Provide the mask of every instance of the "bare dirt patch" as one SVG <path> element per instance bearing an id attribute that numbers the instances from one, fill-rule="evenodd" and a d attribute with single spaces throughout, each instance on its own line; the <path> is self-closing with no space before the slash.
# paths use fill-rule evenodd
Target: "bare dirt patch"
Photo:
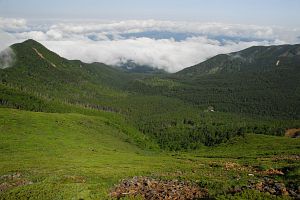
<path id="1" fill-rule="evenodd" d="M 248 166 L 241 165 L 237 163 L 233 162 L 226 162 L 224 165 L 224 169 L 228 171 L 230 170 L 241 171 L 245 171 L 252 172 L 253 170 L 254 169 Z"/>
<path id="2" fill-rule="evenodd" d="M 285 135 L 287 137 L 295 138 L 299 138 L 300 136 L 300 128 L 292 128 L 294 129 L 290 129 L 286 130 Z"/>
<path id="3" fill-rule="evenodd" d="M 56 65 L 45 58 L 42 53 L 39 52 L 36 48 L 32 48 L 37 54 L 39 57 L 45 60 L 51 64 L 51 66 L 56 67 L 54 68 L 58 67 Z"/>
<path id="4" fill-rule="evenodd" d="M 63 179 L 65 182 L 80 183 L 85 183 L 86 181 L 85 177 L 81 176 L 69 175 L 67 175 L 63 177 Z"/>
<path id="5" fill-rule="evenodd" d="M 23 177 L 21 173 L 17 172 L 16 173 L 0 176 L 0 192 L 4 192 L 8 190 L 12 189 L 16 187 L 32 184 L 32 182 Z"/>
<path id="6" fill-rule="evenodd" d="M 284 175 L 284 172 L 278 169 L 269 169 L 267 170 L 258 172 L 262 175 Z"/>
<path id="7" fill-rule="evenodd" d="M 45 56 L 44 58 L 43 54 L 40 53 L 36 48 L 32 48 L 37 54 L 40 58 L 45 59 Z"/>

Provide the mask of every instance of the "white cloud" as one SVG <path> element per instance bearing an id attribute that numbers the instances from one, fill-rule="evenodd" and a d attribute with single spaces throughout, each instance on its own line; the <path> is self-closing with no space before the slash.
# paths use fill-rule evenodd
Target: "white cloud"
<path id="1" fill-rule="evenodd" d="M 4 69 L 12 66 L 15 61 L 15 54 L 12 49 L 8 47 L 9 48 L 7 48 L 0 52 L 0 69 Z"/>
<path id="2" fill-rule="evenodd" d="M 0 29 L 8 31 L 13 31 L 11 30 L 16 31 L 23 30 L 27 28 L 27 23 L 25 19 L 6 18 L 1 18 L 0 16 Z"/>
<path id="3" fill-rule="evenodd" d="M 246 38 L 267 39 L 276 39 L 276 37 L 282 36 L 293 32 L 292 30 L 286 30 L 282 28 L 278 27 L 270 27 L 251 25 L 234 24 L 212 23 L 185 22 L 167 21 L 144 20 L 128 20 L 124 21 L 115 22 L 117 21 L 99 22 L 88 22 L 90 23 L 76 22 L 78 23 L 71 22 L 57 23 L 49 28 L 53 30 L 58 30 L 64 33 L 66 35 L 64 36 L 80 34 L 82 35 L 92 33 L 114 34 L 131 33 L 136 33 L 150 31 L 164 31 L 180 33 L 190 33 L 214 36 L 219 36 L 242 37 Z M 300 32 L 299 28 L 293 31 L 298 33 Z M 291 42 L 295 38 L 286 38 Z"/>
<path id="4" fill-rule="evenodd" d="M 12 35 L 16 37 L 15 38 L 20 40 L 25 39 L 33 39 L 39 41 L 49 40 L 48 39 L 48 37 L 44 32 L 40 31 L 28 31 L 30 32 L 26 32 L 16 33 Z"/>
<path id="5" fill-rule="evenodd" d="M 299 42 L 300 29 L 297 28 L 289 30 L 278 27 L 265 27 L 253 25 L 210 23 L 187 22 L 144 20 L 112 21 L 63 21 L 47 23 L 39 22 L 31 23 L 21 19 L 6 19 L 0 18 L 0 28 L 17 41 L 32 38 L 42 43 L 47 47 L 65 57 L 71 59 L 80 59 L 86 62 L 101 62 L 112 65 L 116 65 L 127 60 L 132 60 L 139 64 L 148 65 L 174 72 L 198 63 L 208 58 L 220 53 L 227 53 L 240 50 L 255 45 L 267 45 Z M 155 38 L 154 33 L 165 37 L 159 38 Z M 179 34 L 181 39 L 175 39 Z"/>
<path id="6" fill-rule="evenodd" d="M 17 41 L 15 37 L 12 36 L 12 35 L 5 32 L 0 29 L 0 52 L 9 46 Z"/>
<path id="7" fill-rule="evenodd" d="M 166 39 L 158 40 L 147 38 L 141 38 L 121 40 L 105 41 L 46 41 L 42 43 L 52 50 L 71 59 L 80 59 L 86 62 L 94 62 L 98 61 L 112 65 L 116 65 L 127 60 L 133 60 L 138 64 L 147 65 L 166 70 L 170 72 L 175 72 L 182 69 L 196 64 L 203 61 L 208 58 L 217 54 L 235 51 L 254 45 L 269 45 L 270 43 L 266 41 L 258 42 L 238 42 L 240 43 L 230 42 L 223 44 L 217 41 L 208 39 L 205 37 L 196 37 L 181 41 L 176 41 L 173 39 Z M 274 43 L 280 43 L 280 41 Z"/>
<path id="8" fill-rule="evenodd" d="M 63 35 L 61 31 L 52 29 L 50 29 L 50 30 L 46 32 L 47 36 L 51 39 L 58 40 L 63 39 Z"/>

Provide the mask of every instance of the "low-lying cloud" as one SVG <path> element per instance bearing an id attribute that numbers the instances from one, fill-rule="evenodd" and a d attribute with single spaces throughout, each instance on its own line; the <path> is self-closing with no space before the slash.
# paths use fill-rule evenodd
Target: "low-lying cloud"
<path id="1" fill-rule="evenodd" d="M 15 61 L 15 57 L 16 57 L 14 52 L 13 51 L 9 46 L 8 48 L 7 48 L 0 52 L 0 69 L 3 69 L 11 67 L 14 63 Z"/>
<path id="2" fill-rule="evenodd" d="M 174 72 L 198 63 L 217 54 L 237 51 L 255 45 L 268 45 L 300 42 L 299 40 L 300 29 L 286 29 L 278 27 L 266 27 L 250 25 L 212 23 L 183 22 L 169 21 L 143 20 L 111 21 L 66 21 L 28 22 L 23 19 L 6 19 L 0 18 L 0 28 L 7 34 L 14 38 L 14 41 L 21 41 L 31 38 L 40 42 L 48 48 L 69 59 L 78 59 L 88 62 L 102 62 L 111 65 L 118 65 L 127 61 L 131 60 L 138 64 L 151 66 L 157 68 L 164 69 L 170 72 Z"/>
<path id="3" fill-rule="evenodd" d="M 121 63 L 126 63 L 127 60 L 132 60 L 136 63 L 142 65 L 148 65 L 171 72 L 175 72 L 198 63 L 214 55 L 222 53 L 226 53 L 239 50 L 254 45 L 268 45 L 268 42 L 241 42 L 237 43 L 229 42 L 222 46 L 218 41 L 210 40 L 205 37 L 196 37 L 194 38 L 189 38 L 183 41 L 176 41 L 173 39 L 164 39 L 158 40 L 147 38 L 140 38 L 121 40 L 97 41 L 48 41 L 43 43 L 51 49 L 71 59 L 79 59 L 88 62 L 93 62 L 100 61 L 110 65 L 118 65 Z"/>

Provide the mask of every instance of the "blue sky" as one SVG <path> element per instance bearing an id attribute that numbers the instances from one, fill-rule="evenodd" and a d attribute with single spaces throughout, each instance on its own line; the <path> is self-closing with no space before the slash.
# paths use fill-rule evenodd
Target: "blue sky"
<path id="1" fill-rule="evenodd" d="M 239 23 L 246 24 L 298 27 L 300 26 L 300 0 L 53 0 L 49 1 L 35 0 L 0 0 L 0 17 L 19 17 L 29 19 L 43 19 L 47 18 L 66 19 L 70 19 L 74 18 L 79 19 L 145 19 L 168 20 L 185 20 L 207 22 Z"/>

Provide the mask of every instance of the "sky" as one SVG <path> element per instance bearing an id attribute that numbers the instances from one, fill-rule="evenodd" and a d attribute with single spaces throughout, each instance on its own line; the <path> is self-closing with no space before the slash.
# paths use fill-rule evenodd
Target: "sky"
<path id="1" fill-rule="evenodd" d="M 30 38 L 37 40 L 50 49 L 69 59 L 80 59 L 86 62 L 102 62 L 112 65 L 119 65 L 129 60 L 141 64 L 174 72 L 198 63 L 219 53 L 228 53 L 255 45 L 271 45 L 300 43 L 300 0 L 150 0 L 53 0 L 49 1 L 35 0 L 0 0 L 0 51 L 14 43 L 23 41 Z"/>
<path id="2" fill-rule="evenodd" d="M 0 12 L 3 17 L 13 17 L 30 18 L 34 19 L 38 18 L 81 19 L 114 19 L 118 20 L 131 19 L 146 19 L 171 20 L 214 21 L 228 23 L 236 23 L 266 25 L 293 26 L 300 26 L 300 11 L 300 0 L 53 0 L 49 1 L 45 0 L 0 0 Z"/>

